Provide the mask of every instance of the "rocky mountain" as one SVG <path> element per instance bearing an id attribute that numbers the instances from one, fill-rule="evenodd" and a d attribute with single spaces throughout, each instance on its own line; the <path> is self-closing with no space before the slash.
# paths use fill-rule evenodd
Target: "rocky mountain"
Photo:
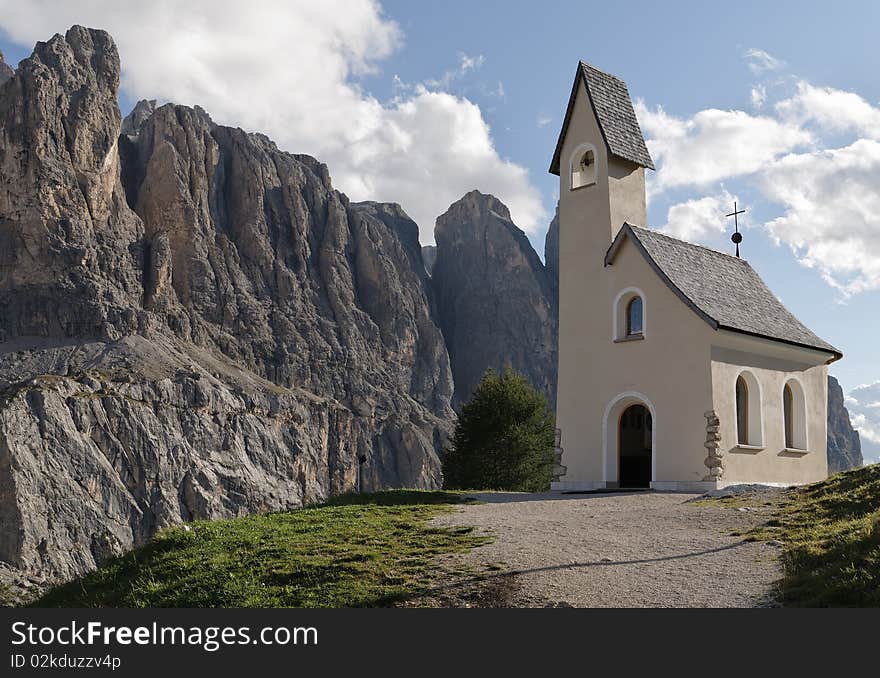
<path id="1" fill-rule="evenodd" d="M 36 47 L 0 89 L 0 470 L 0 560 L 37 577 L 64 578 L 84 572 L 102 560 L 145 541 L 157 529 L 175 522 L 289 508 L 359 487 L 436 486 L 440 477 L 438 454 L 452 419 L 452 372 L 435 314 L 414 223 L 395 205 L 355 204 L 333 189 L 327 167 L 310 157 L 281 152 L 267 137 L 217 125 L 201 109 L 141 102 L 123 126 L 117 102 L 120 66 L 113 40 L 105 32 L 76 27 Z"/>
<path id="2" fill-rule="evenodd" d="M 852 426 L 849 413 L 845 407 L 843 391 L 838 381 L 830 375 L 828 381 L 828 394 L 827 453 L 829 474 L 860 467 L 864 464 L 859 433 Z"/>
<path id="3" fill-rule="evenodd" d="M 431 280 L 437 304 L 439 323 L 443 331 L 452 366 L 455 389 L 454 403 L 460 403 L 468 398 L 488 367 L 500 370 L 509 365 L 529 378 L 533 385 L 545 393 L 551 406 L 555 407 L 556 360 L 556 321 L 553 289 L 544 266 L 524 233 L 511 220 L 508 208 L 495 197 L 472 190 L 437 219 L 435 230 L 436 254 Z"/>
<path id="4" fill-rule="evenodd" d="M 11 78 L 14 74 L 14 70 L 6 63 L 3 53 L 0 50 L 0 85 L 1 85 Z"/>

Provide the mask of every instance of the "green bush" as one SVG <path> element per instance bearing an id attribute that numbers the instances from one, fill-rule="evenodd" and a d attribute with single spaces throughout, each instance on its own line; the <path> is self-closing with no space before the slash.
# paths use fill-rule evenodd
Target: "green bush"
<path id="1" fill-rule="evenodd" d="M 446 451 L 443 462 L 444 486 L 449 489 L 483 489 L 534 492 L 546 491 L 550 487 L 555 437 L 555 417 L 548 407 L 545 397 L 532 386 L 525 377 L 508 368 L 500 375 L 491 370 L 486 372 L 469 402 L 463 405 L 454 435 L 451 448 Z"/>

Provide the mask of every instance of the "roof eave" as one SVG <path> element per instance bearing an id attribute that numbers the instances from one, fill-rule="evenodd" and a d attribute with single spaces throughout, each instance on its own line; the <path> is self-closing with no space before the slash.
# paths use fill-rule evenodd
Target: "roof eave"
<path id="1" fill-rule="evenodd" d="M 824 364 L 830 364 L 843 358 L 842 352 L 834 347 L 819 346 L 780 338 L 761 333 L 745 330 L 727 325 L 719 324 L 717 329 L 736 333 L 803 349 L 814 351 L 831 356 Z"/>

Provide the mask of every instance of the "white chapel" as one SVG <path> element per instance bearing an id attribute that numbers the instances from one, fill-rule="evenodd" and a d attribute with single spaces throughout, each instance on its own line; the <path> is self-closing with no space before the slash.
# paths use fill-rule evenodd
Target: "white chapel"
<path id="1" fill-rule="evenodd" d="M 555 489 L 578 490 L 630 487 L 700 491 L 741 483 L 788 485 L 817 481 L 827 476 L 826 445 L 827 366 L 843 354 L 813 333 L 787 310 L 744 259 L 680 240 L 651 229 L 646 224 L 645 169 L 654 169 L 624 81 L 580 62 L 550 170 L 560 178 L 559 223 L 559 361 L 557 403 L 558 441 Z"/>

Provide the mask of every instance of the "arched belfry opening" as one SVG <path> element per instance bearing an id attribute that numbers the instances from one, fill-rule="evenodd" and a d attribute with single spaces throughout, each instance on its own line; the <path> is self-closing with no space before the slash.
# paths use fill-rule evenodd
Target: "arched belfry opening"
<path id="1" fill-rule="evenodd" d="M 619 487 L 624 488 L 646 488 L 650 486 L 652 473 L 652 450 L 653 424 L 652 417 L 648 408 L 641 404 L 633 404 L 626 408 L 621 414 L 619 421 L 618 445 L 619 449 Z"/>

